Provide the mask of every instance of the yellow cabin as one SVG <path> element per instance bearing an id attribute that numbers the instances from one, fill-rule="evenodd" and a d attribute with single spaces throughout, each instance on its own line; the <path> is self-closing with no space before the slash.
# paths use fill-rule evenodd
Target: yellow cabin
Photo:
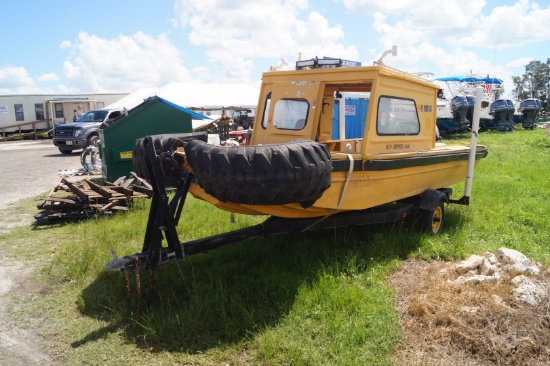
<path id="1" fill-rule="evenodd" d="M 470 147 L 462 145 L 444 145 L 436 141 L 436 99 L 438 86 L 426 80 L 382 65 L 377 66 L 312 68 L 264 73 L 250 146 L 230 147 L 211 147 L 198 141 L 189 144 L 185 149 L 187 157 L 187 168 L 197 176 L 199 182 L 190 186 L 190 193 L 222 209 L 237 213 L 274 215 L 281 217 L 319 217 L 350 210 L 361 210 L 421 194 L 428 189 L 437 190 L 465 179 Z M 369 102 L 364 120 L 360 120 L 362 135 L 351 138 L 334 138 L 335 123 L 341 123 L 345 118 L 335 119 L 335 107 L 344 102 L 343 96 L 366 96 Z M 306 152 L 313 147 L 325 149 L 328 158 L 321 154 L 320 160 L 330 166 L 329 183 L 326 187 L 309 175 L 319 174 L 319 160 L 313 157 L 292 173 L 277 163 L 254 166 L 254 162 L 279 158 L 281 147 L 295 149 L 295 155 L 310 156 Z M 319 196 L 302 187 L 297 176 L 307 170 L 304 186 L 324 186 Z M 483 158 L 487 153 L 486 147 L 479 145 L 476 158 Z M 345 136 L 345 129 L 341 129 L 340 136 Z M 296 193 L 295 186 L 304 191 Z M 286 165 L 297 164 L 285 162 L 280 164 Z M 280 190 L 293 193 L 286 195 Z M 266 177 L 263 182 L 258 176 Z"/>

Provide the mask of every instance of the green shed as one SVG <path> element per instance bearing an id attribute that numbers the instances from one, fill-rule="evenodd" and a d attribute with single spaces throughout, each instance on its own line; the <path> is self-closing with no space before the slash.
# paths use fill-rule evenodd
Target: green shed
<path id="1" fill-rule="evenodd" d="M 209 119 L 207 117 L 177 105 L 157 96 L 147 99 L 141 104 L 130 110 L 127 115 L 117 120 L 109 126 L 100 130 L 100 154 L 102 161 L 102 170 L 103 178 L 112 182 L 122 176 L 127 176 L 134 168 L 132 162 L 132 153 L 135 140 L 150 135 L 192 132 L 192 119 Z"/>

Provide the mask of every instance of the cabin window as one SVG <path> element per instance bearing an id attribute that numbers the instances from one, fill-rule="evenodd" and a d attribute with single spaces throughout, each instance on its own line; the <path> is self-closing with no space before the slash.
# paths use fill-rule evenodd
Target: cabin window
<path id="1" fill-rule="evenodd" d="M 55 103 L 54 106 L 55 114 L 55 118 L 63 118 L 64 116 L 63 111 L 63 107 L 62 103 Z"/>
<path id="2" fill-rule="evenodd" d="M 24 121 L 23 104 L 14 104 L 14 109 L 15 113 L 16 121 Z"/>
<path id="3" fill-rule="evenodd" d="M 44 104 L 42 103 L 35 103 L 35 108 L 36 120 L 43 120 L 45 119 L 44 110 Z"/>
<path id="4" fill-rule="evenodd" d="M 306 100 L 292 99 L 281 99 L 277 101 L 274 109 L 273 122 L 274 126 L 278 129 L 296 130 L 300 130 L 304 128 L 307 120 L 309 104 Z"/>
<path id="5" fill-rule="evenodd" d="M 267 94 L 266 99 L 264 104 L 264 108 L 261 125 L 264 129 L 267 127 L 267 123 L 268 119 L 270 106 L 271 100 L 271 92 Z"/>
<path id="6" fill-rule="evenodd" d="M 377 128 L 377 133 L 380 135 L 417 135 L 420 131 L 420 125 L 414 100 L 394 97 L 388 97 L 384 96 L 379 99 L 378 105 Z"/>

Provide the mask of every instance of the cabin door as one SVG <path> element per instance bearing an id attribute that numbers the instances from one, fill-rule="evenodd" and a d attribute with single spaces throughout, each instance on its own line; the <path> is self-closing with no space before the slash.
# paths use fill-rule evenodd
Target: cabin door
<path id="1" fill-rule="evenodd" d="M 310 81 L 291 81 L 287 82 L 277 82 L 273 85 L 267 129 L 267 143 L 278 143 L 285 142 L 296 139 L 314 139 L 316 127 L 316 103 L 318 91 L 318 82 Z"/>

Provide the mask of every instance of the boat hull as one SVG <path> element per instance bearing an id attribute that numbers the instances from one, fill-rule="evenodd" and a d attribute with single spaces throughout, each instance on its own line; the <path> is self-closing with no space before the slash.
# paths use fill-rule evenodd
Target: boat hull
<path id="1" fill-rule="evenodd" d="M 464 181 L 468 164 L 469 146 L 451 146 L 447 146 L 419 152 L 396 154 L 367 158 L 360 155 L 336 153 L 332 154 L 331 186 L 310 206 L 305 208 L 299 203 L 293 203 L 273 205 L 254 205 L 220 201 L 206 192 L 197 184 L 191 184 L 190 191 L 196 198 L 204 200 L 223 210 L 242 214 L 257 215 L 270 215 L 289 218 L 308 217 L 321 217 L 345 211 L 366 209 L 421 194 L 428 189 L 440 189 Z M 476 162 L 487 155 L 487 148 L 479 145 L 476 152 Z"/>

